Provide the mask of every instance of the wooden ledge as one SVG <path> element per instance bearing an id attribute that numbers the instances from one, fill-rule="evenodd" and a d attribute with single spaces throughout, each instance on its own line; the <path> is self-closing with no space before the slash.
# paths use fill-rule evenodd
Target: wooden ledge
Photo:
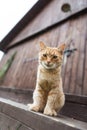
<path id="1" fill-rule="evenodd" d="M 87 96 L 82 96 L 80 95 L 76 96 L 78 95 L 65 94 L 66 98 L 65 97 L 66 101 L 66 102 L 63 108 L 60 112 L 61 115 L 67 116 L 74 119 L 82 121 L 87 122 L 87 114 L 84 113 L 87 113 Z M 9 99 L 19 103 L 25 104 L 25 105 L 34 101 L 32 101 L 33 92 L 32 90 L 28 90 L 14 89 L 16 88 L 12 89 L 13 88 L 0 87 L 0 97 L 7 99 Z"/>
<path id="2" fill-rule="evenodd" d="M 33 90 L 31 89 L 19 89 L 17 88 L 0 86 L 0 97 L 13 100 L 21 103 L 21 102 L 25 104 L 29 102 L 32 102 Z M 67 93 L 65 93 L 67 103 L 68 102 L 76 103 L 80 104 L 87 105 L 87 96 L 75 95 Z"/>
<path id="3" fill-rule="evenodd" d="M 29 111 L 27 111 L 27 106 L 23 104 L 19 103 L 9 100 L 2 98 L 0 98 L 0 115 L 4 115 L 3 114 L 14 120 L 17 120 L 15 121 L 20 122 L 21 127 L 22 125 L 26 127 L 26 130 L 59 130 L 57 129 L 62 130 L 87 130 L 87 123 L 73 119 L 60 115 L 59 115 L 56 117 L 50 117 L 45 115 L 41 113 L 37 113 Z M 24 128 L 23 130 L 25 130 Z"/>

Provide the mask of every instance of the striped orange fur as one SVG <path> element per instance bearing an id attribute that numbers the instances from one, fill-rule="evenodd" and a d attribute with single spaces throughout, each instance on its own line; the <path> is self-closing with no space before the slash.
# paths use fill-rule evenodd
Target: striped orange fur
<path id="1" fill-rule="evenodd" d="M 36 111 L 36 112 L 41 111 L 45 114 L 51 116 L 56 116 L 58 111 L 62 108 L 65 102 L 65 98 L 62 85 L 61 70 L 61 68 L 63 60 L 63 53 L 65 48 L 65 44 L 60 45 L 58 48 L 48 47 L 42 42 L 40 44 L 39 60 L 39 64 L 38 68 L 37 77 L 36 87 L 33 94 L 33 104 L 29 104 L 29 110 Z"/>

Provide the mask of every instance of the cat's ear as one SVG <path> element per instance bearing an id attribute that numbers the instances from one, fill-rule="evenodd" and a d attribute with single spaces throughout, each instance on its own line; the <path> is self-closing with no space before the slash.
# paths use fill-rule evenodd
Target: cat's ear
<path id="1" fill-rule="evenodd" d="M 46 46 L 41 40 L 40 45 L 40 50 L 44 50 L 46 47 Z"/>
<path id="2" fill-rule="evenodd" d="M 64 44 L 59 45 L 58 50 L 62 55 L 64 51 L 66 47 L 66 46 L 65 42 Z"/>

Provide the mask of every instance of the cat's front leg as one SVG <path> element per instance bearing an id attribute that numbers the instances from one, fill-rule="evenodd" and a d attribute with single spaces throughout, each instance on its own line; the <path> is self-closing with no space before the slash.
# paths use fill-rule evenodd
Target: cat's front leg
<path id="1" fill-rule="evenodd" d="M 43 91 L 39 86 L 37 90 L 36 88 L 33 94 L 33 104 L 28 104 L 28 109 L 33 111 L 40 112 L 38 111 L 43 111 L 46 103 L 46 97 Z"/>
<path id="2" fill-rule="evenodd" d="M 53 116 L 57 116 L 57 112 L 63 107 L 65 101 L 65 97 L 63 93 L 64 92 L 61 92 L 56 89 L 52 89 L 49 93 L 48 95 L 46 107 L 45 106 L 44 113 L 46 115 Z"/>

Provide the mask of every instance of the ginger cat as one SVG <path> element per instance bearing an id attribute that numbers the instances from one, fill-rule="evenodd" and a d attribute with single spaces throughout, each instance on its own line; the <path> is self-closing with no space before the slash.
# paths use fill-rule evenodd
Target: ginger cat
<path id="1" fill-rule="evenodd" d="M 65 48 L 65 44 L 60 45 L 58 48 L 47 47 L 42 41 L 40 44 L 39 60 L 39 64 L 38 68 L 37 77 L 36 87 L 33 94 L 33 104 L 28 104 L 29 111 L 30 110 L 38 112 L 41 111 L 45 114 L 51 116 L 56 116 L 58 111 L 62 108 L 65 102 L 65 97 L 62 86 L 61 71 L 62 64 L 63 60 L 63 53 Z"/>

